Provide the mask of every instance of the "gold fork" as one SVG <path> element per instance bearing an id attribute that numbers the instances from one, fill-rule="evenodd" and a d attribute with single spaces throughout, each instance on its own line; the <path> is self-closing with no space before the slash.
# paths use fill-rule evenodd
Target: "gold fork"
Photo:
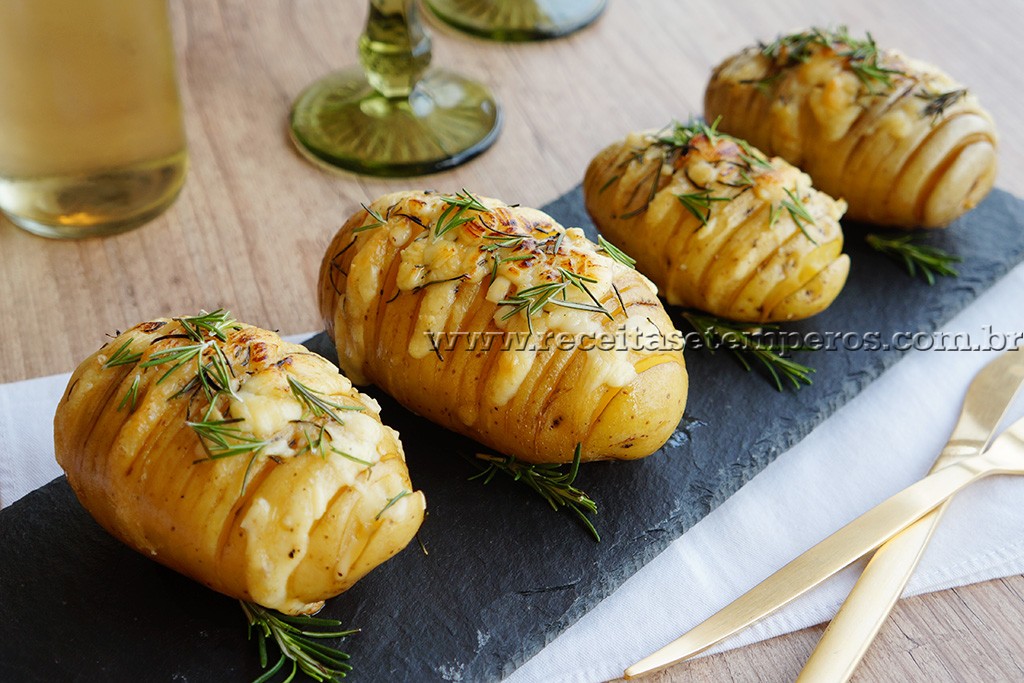
<path id="1" fill-rule="evenodd" d="M 921 558 L 948 505 L 947 500 L 876 551 L 839 611 L 830 623 L 797 679 L 798 683 L 843 683 L 850 678 L 902 593 Z M 1024 383 L 1024 346 L 1002 354 L 987 364 L 972 381 L 965 396 L 960 416 L 949 440 L 932 468 L 933 472 L 959 459 L 981 452 L 987 447 L 1006 411 Z"/>
<path id="2" fill-rule="evenodd" d="M 991 474 L 1024 474 L 1024 419 L 1020 419 L 1006 430 L 985 453 L 961 459 L 933 473 L 870 510 L 795 559 L 723 609 L 675 641 L 625 670 L 625 677 L 630 678 L 664 668 L 699 653 L 793 600 L 905 529 L 968 484 Z"/>

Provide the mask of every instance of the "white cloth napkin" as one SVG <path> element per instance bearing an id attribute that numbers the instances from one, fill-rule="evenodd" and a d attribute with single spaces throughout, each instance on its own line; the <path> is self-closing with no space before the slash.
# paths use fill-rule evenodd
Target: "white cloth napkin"
<path id="1" fill-rule="evenodd" d="M 771 465 L 512 675 L 508 681 L 599 681 L 620 675 L 624 668 L 704 619 L 807 548 L 875 504 L 926 474 L 953 427 L 968 383 L 995 351 L 914 351 Z M 1024 478 L 1004 477 L 979 482 L 962 493 L 950 508 L 909 587 L 909 595 L 1024 573 Z M 61 474 L 53 458 L 51 416 L 67 381 L 67 374 L 0 385 L 0 505 L 5 505 Z M 943 329 L 949 332 L 968 332 L 973 343 L 988 345 L 990 333 L 1013 335 L 1024 331 L 1024 308 L 1018 303 L 1024 287 L 1024 265 L 1015 270 Z M 717 649 L 728 649 L 809 626 L 830 619 L 857 576 L 849 570 Z M 1010 410 L 1013 418 L 1024 414 L 1023 401 Z M 311 335 L 291 336 L 296 342 Z"/>

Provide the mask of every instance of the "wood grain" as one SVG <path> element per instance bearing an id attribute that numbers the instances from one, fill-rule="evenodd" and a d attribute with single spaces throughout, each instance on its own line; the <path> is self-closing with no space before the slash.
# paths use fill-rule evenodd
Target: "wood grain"
<path id="1" fill-rule="evenodd" d="M 593 153 L 625 132 L 700 113 L 704 84 L 713 64 L 744 45 L 808 24 L 849 24 L 854 31 L 870 29 L 878 41 L 940 65 L 970 86 L 995 116 L 1001 135 L 999 187 L 1024 195 L 1024 91 L 1020 68 L 1006 57 L 1024 17 L 1024 6 L 1014 0 L 912 2 L 895 0 L 762 2 L 758 0 L 614 1 L 598 24 L 568 39 L 533 45 L 503 45 L 474 40 L 435 25 L 435 63 L 459 69 L 490 84 L 505 106 L 506 126 L 494 149 L 460 169 L 427 178 L 389 181 L 323 173 L 303 160 L 290 146 L 285 129 L 290 102 L 316 77 L 355 61 L 355 42 L 366 12 L 363 0 L 171 0 L 192 166 L 184 192 L 169 212 L 143 228 L 119 237 L 61 243 L 34 237 L 0 219 L 0 382 L 69 370 L 104 341 L 104 335 L 149 317 L 225 306 L 246 322 L 291 333 L 320 329 L 314 294 L 317 266 L 330 237 L 357 204 L 392 190 L 428 187 L 450 191 L 462 187 L 528 205 L 542 205 L 576 184 Z M 861 680 L 1006 680 L 1023 678 L 1024 579 L 1018 577 L 904 601 L 860 671 Z M 812 647 L 821 629 L 809 630 L 681 666 L 659 680 L 790 680 Z"/>

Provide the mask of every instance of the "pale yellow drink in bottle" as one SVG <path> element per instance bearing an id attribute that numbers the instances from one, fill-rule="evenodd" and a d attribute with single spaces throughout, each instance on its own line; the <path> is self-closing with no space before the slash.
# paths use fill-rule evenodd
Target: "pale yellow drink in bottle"
<path id="1" fill-rule="evenodd" d="M 0 0 L 0 208 L 13 222 L 33 232 L 52 237 L 80 237 L 117 232 L 135 227 L 157 215 L 173 201 L 185 180 L 187 157 L 166 0 Z"/>

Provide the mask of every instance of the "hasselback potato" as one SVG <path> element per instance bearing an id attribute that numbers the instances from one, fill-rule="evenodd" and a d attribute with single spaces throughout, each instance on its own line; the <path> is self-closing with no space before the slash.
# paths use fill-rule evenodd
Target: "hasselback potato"
<path id="1" fill-rule="evenodd" d="M 937 68 L 891 50 L 880 51 L 869 34 L 865 40 L 853 39 L 844 28 L 836 31 L 813 29 L 779 38 L 771 44 L 748 48 L 726 60 L 714 70 L 705 95 L 705 115 L 711 120 L 722 115 L 724 130 L 745 139 L 768 154 L 780 156 L 809 173 L 818 189 L 847 200 L 851 219 L 903 227 L 942 227 L 977 204 L 992 188 L 996 173 L 996 133 L 992 119 L 971 93 Z"/>
<path id="2" fill-rule="evenodd" d="M 696 308 L 736 321 L 767 322 L 806 318 L 825 309 L 843 288 L 849 269 L 849 258 L 842 253 L 843 237 L 839 222 L 846 205 L 813 188 L 809 177 L 780 158 L 769 159 L 740 139 L 718 132 L 715 125 L 696 122 L 689 125 L 675 124 L 659 132 L 635 133 L 603 150 L 590 163 L 584 181 L 585 204 L 600 232 L 636 258 L 638 269 L 652 279 L 670 304 Z"/>
<path id="3" fill-rule="evenodd" d="M 104 528 L 132 548 L 224 594 L 292 614 L 312 612 L 401 549 L 413 538 L 423 519 L 425 498 L 411 487 L 398 434 L 380 422 L 377 403 L 355 390 L 330 362 L 267 331 L 235 322 L 223 311 L 191 317 L 153 320 L 136 325 L 87 358 L 74 372 L 54 418 L 56 457 L 82 504 Z"/>
<path id="4" fill-rule="evenodd" d="M 577 444 L 582 444 L 582 460 L 639 458 L 653 453 L 668 439 L 682 417 L 688 383 L 676 331 L 657 298 L 653 284 L 630 267 L 614 247 L 594 245 L 578 228 L 565 229 L 544 213 L 463 192 L 452 196 L 422 192 L 405 192 L 383 196 L 350 218 L 331 242 L 320 271 L 320 308 L 338 349 L 341 367 L 356 382 L 374 382 L 413 411 L 504 453 L 531 462 L 569 462 Z"/>

